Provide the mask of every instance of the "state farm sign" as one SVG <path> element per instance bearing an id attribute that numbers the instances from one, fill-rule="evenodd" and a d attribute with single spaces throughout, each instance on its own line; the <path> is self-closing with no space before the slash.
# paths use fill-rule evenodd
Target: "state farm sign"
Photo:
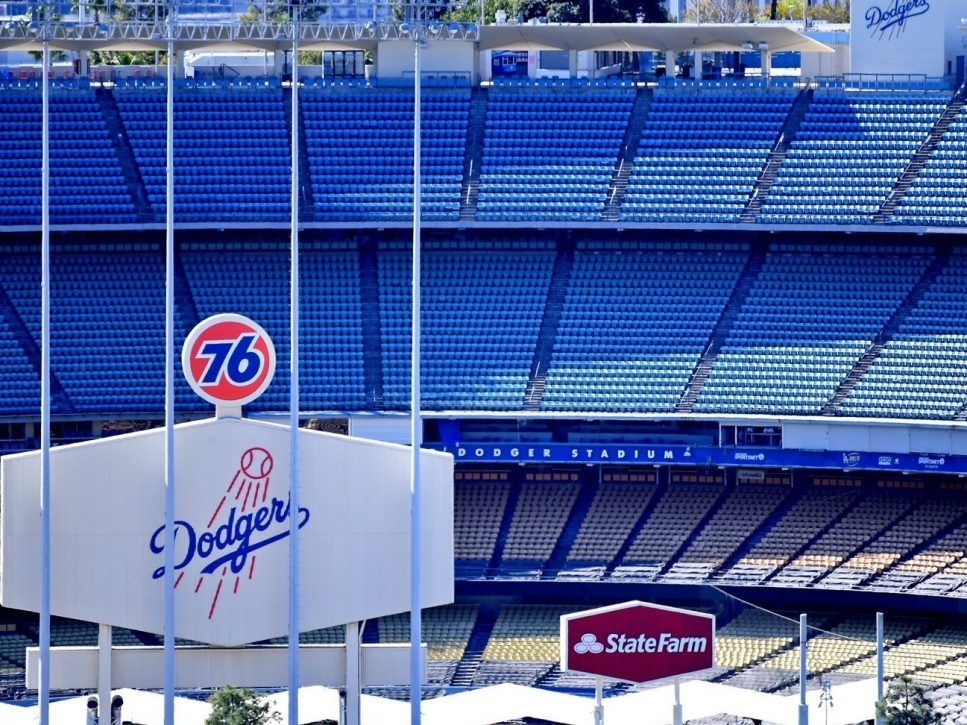
<path id="1" fill-rule="evenodd" d="M 715 619 L 712 615 L 635 601 L 561 616 L 561 670 L 585 673 L 611 679 L 639 683 L 707 669 L 714 665 L 714 645 Z"/>

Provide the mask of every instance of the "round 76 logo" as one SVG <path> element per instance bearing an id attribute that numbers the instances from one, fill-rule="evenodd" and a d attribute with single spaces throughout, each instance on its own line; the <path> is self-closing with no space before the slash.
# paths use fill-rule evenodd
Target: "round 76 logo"
<path id="1" fill-rule="evenodd" d="M 219 314 L 203 320 L 189 334 L 182 349 L 182 366 L 186 379 L 196 394 L 214 405 L 239 406 L 252 402 L 267 388 L 275 372 L 276 356 L 272 340 L 262 327 L 247 317 L 235 314 Z"/>

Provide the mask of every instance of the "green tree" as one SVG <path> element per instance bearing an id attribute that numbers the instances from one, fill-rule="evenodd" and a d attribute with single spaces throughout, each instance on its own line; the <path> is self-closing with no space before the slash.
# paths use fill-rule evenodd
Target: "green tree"
<path id="1" fill-rule="evenodd" d="M 244 22 L 266 21 L 280 23 L 290 21 L 291 2 L 281 2 L 270 0 L 265 1 L 257 0 L 250 3 L 247 10 L 239 18 Z M 318 0 L 302 0 L 299 16 L 301 20 L 308 22 L 316 21 L 325 13 L 328 7 L 326 3 Z"/>
<path id="2" fill-rule="evenodd" d="M 943 722 L 941 715 L 935 711 L 932 703 L 925 695 L 924 689 L 911 681 L 908 677 L 904 676 L 890 684 L 886 693 L 877 703 L 876 708 L 877 714 L 883 718 L 884 725 L 939 725 Z"/>
<path id="3" fill-rule="evenodd" d="M 213 694 L 209 701 L 212 706 L 212 711 L 205 721 L 205 725 L 265 725 L 282 721 L 278 713 L 272 711 L 268 703 L 259 701 L 253 692 L 247 688 L 237 688 L 230 686 L 226 686 Z"/>
<path id="4" fill-rule="evenodd" d="M 532 19 L 546 18 L 551 22 L 589 22 L 589 0 L 484 0 L 485 23 L 494 23 L 496 10 L 504 10 L 510 20 L 521 18 L 526 22 Z M 640 15 L 642 22 L 667 22 L 668 18 L 662 0 L 593 0 L 595 23 L 631 23 L 636 21 Z M 479 22 L 480 11 L 478 3 L 469 3 L 446 14 L 445 19 Z"/>

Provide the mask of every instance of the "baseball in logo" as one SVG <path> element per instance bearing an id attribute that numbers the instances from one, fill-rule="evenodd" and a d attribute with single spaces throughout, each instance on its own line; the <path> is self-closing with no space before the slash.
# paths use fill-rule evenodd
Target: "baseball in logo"
<path id="1" fill-rule="evenodd" d="M 219 314 L 203 320 L 189 333 L 182 350 L 182 365 L 185 376 L 193 390 L 205 400 L 215 405 L 238 406 L 252 402 L 269 386 L 275 371 L 276 355 L 272 340 L 263 328 L 251 319 L 237 314 Z"/>
<path id="2" fill-rule="evenodd" d="M 251 447 L 242 452 L 235 472 L 209 517 L 201 522 L 175 520 L 175 589 L 185 586 L 193 587 L 195 595 L 211 597 L 208 619 L 213 619 L 220 598 L 224 593 L 237 594 L 244 581 L 253 579 L 256 571 L 257 551 L 289 537 L 290 501 L 270 494 L 271 474 L 274 466 L 272 454 L 263 447 Z M 160 526 L 152 535 L 149 544 L 152 554 L 164 554 L 165 526 Z M 308 523 L 310 514 L 307 508 L 299 507 L 297 524 L 300 529 Z M 158 566 L 151 575 L 153 579 L 163 578 L 165 571 L 164 566 Z M 188 571 L 194 572 L 183 582 Z M 196 523 L 202 523 L 204 528 L 196 528 Z"/>

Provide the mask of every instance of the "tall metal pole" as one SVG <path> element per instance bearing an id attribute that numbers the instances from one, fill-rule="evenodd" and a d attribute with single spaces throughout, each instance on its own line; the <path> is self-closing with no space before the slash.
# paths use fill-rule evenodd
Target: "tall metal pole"
<path id="1" fill-rule="evenodd" d="M 41 568 L 40 589 L 39 654 L 39 725 L 48 725 L 50 698 L 50 630 L 51 608 L 50 437 L 51 420 L 50 357 L 50 234 L 49 209 L 50 202 L 49 103 L 50 53 L 45 6 L 43 19 L 42 98 L 42 126 L 41 247 L 42 257 L 41 306 L 41 435 L 40 560 Z"/>
<path id="2" fill-rule="evenodd" d="M 807 658 L 807 615 L 803 612 L 800 616 L 800 627 L 799 631 L 800 649 L 800 676 L 799 687 L 800 701 L 798 713 L 798 721 L 799 725 L 808 725 L 808 708 L 806 702 Z"/>
<path id="3" fill-rule="evenodd" d="M 421 162 L 421 30 L 414 29 L 414 128 L 413 151 L 413 227 L 411 316 L 411 499 L 411 656 L 410 669 L 411 725 L 419 725 L 421 721 L 422 673 L 421 647 L 422 633 L 421 566 L 421 470 L 420 451 L 422 443 L 422 428 L 420 383 L 421 343 L 421 199 L 422 195 Z M 422 19 L 418 17 L 415 25 L 417 29 Z"/>
<path id="4" fill-rule="evenodd" d="M 166 241 L 165 332 L 165 489 L 164 596 L 164 670 L 163 715 L 165 725 L 174 725 L 175 595 L 174 555 L 175 487 L 174 424 L 174 298 L 175 276 L 174 245 L 174 79 L 175 53 L 174 48 L 171 10 L 169 7 L 168 26 L 166 89 L 166 194 L 165 219 Z M 101 703 L 102 710 L 108 703 Z"/>
<path id="5" fill-rule="evenodd" d="M 884 695 L 884 614 L 881 612 L 876 612 L 876 694 L 877 702 L 881 701 Z M 875 725 L 882 725 L 883 719 L 878 713 L 875 716 Z"/>
<path id="6" fill-rule="evenodd" d="M 289 416 L 290 440 L 289 474 L 290 478 L 289 555 L 289 625 L 288 638 L 289 682 L 288 723 L 298 725 L 298 694 L 300 681 L 299 662 L 299 510 L 300 503 L 299 448 L 299 198 L 299 112 L 298 99 L 299 65 L 298 53 L 299 41 L 299 5 L 293 3 L 293 28 L 291 88 L 291 141 L 290 172 L 291 176 L 290 225 L 290 356 L 289 360 L 290 386 Z"/>

